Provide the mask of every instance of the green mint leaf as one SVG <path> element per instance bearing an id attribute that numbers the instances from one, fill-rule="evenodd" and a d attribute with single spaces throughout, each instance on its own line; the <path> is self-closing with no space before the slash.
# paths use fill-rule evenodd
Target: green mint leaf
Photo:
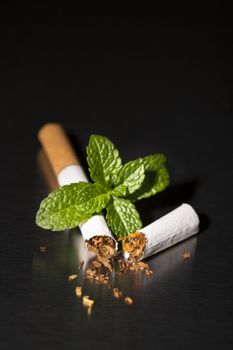
<path id="1" fill-rule="evenodd" d="M 126 163 L 119 173 L 120 185 L 115 188 L 115 190 L 120 189 L 123 187 L 121 186 L 127 187 L 127 194 L 131 194 L 137 190 L 138 189 L 139 189 L 145 178 L 145 175 L 143 161 L 141 158 L 137 159 L 137 160 Z"/>
<path id="2" fill-rule="evenodd" d="M 166 167 L 166 157 L 162 154 L 152 154 L 141 159 L 143 163 L 145 171 L 145 178 L 140 188 L 129 197 L 130 200 L 135 201 L 152 196 L 159 192 L 163 191 L 169 184 L 169 175 L 168 171 Z"/>
<path id="3" fill-rule="evenodd" d="M 90 183 L 86 183 L 84 188 L 79 190 L 77 196 L 77 204 L 76 204 L 79 211 L 83 211 L 93 213 L 99 212 L 106 207 L 110 199 L 110 194 L 107 193 L 102 186 L 96 183 L 94 184 Z"/>
<path id="4" fill-rule="evenodd" d="M 81 215 L 77 212 L 76 208 L 72 206 L 62 211 L 58 211 L 51 214 L 49 213 L 38 213 L 36 217 L 36 224 L 41 228 L 53 231 L 62 231 L 67 229 L 71 229 L 77 227 L 79 224 L 84 222 L 90 219 L 90 218 L 94 215 L 90 213 L 86 213 L 82 212 Z"/>
<path id="5" fill-rule="evenodd" d="M 110 194 L 116 197 L 125 197 L 128 191 L 128 190 L 127 186 L 123 185 L 120 185 L 116 187 L 111 191 L 110 190 Z"/>
<path id="6" fill-rule="evenodd" d="M 110 177 L 109 182 L 113 188 L 116 186 L 118 186 L 120 183 L 120 179 L 118 175 L 119 174 L 111 174 Z M 122 165 L 121 168 L 122 170 Z M 120 169 L 119 170 L 120 172 Z"/>
<path id="7" fill-rule="evenodd" d="M 109 203 L 107 207 L 107 213 L 106 217 L 108 225 L 109 225 L 114 233 L 118 238 L 123 237 L 132 233 L 136 231 L 142 227 L 142 222 L 141 222 L 139 214 L 136 209 L 133 203 L 126 199 L 120 198 L 116 198 L 114 197 L 112 202 Z"/>
<path id="8" fill-rule="evenodd" d="M 115 147 L 113 143 L 107 138 L 99 135 L 91 135 L 87 149 L 87 159 L 89 167 L 90 175 L 93 181 L 102 184 L 106 188 L 110 188 L 112 184 L 111 185 L 111 180 L 113 175 L 118 173 L 122 167 L 122 162 L 118 151 Z"/>
<path id="9" fill-rule="evenodd" d="M 98 185 L 82 182 L 63 186 L 57 190 L 49 194 L 42 202 L 36 216 L 36 224 L 43 228 L 50 229 L 53 231 L 59 231 L 77 226 L 81 223 L 89 219 L 93 214 L 95 212 L 102 210 L 107 204 L 109 200 L 109 195 L 103 192 L 102 188 Z"/>

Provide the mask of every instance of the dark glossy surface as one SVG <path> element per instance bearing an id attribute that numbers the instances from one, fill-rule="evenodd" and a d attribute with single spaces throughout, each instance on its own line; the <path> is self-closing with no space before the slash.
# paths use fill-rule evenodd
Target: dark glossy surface
<path id="1" fill-rule="evenodd" d="M 59 9 L 49 12 L 44 20 L 35 12 L 19 21 L 15 15 L 4 18 L 10 39 L 2 44 L 4 48 L 1 58 L 1 170 L 0 174 L 1 192 L 0 209 L 1 233 L 0 237 L 1 349 L 89 349 L 93 348 L 116 349 L 203 349 L 231 349 L 233 345 L 232 326 L 233 319 L 232 298 L 232 258 L 233 236 L 232 211 L 233 198 L 232 183 L 233 176 L 232 155 L 232 55 L 229 51 L 232 34 L 229 19 L 222 16 L 214 5 L 209 15 L 187 18 L 168 16 L 128 18 L 77 18 Z M 155 274 L 149 277 L 142 272 L 122 275 L 114 274 L 110 282 L 134 298 L 134 305 L 125 305 L 123 301 L 114 299 L 108 287 L 83 280 L 83 271 L 77 281 L 68 282 L 67 277 L 76 271 L 79 261 L 87 257 L 79 229 L 61 233 L 52 233 L 36 227 L 34 223 L 35 214 L 40 202 L 47 194 L 51 185 L 38 157 L 37 130 L 47 121 L 61 122 L 67 129 L 78 153 L 83 160 L 86 144 L 91 133 L 100 133 L 111 138 L 119 149 L 124 161 L 155 152 L 164 152 L 167 156 L 171 173 L 171 186 L 167 191 L 137 204 L 145 225 L 184 202 L 190 202 L 201 216 L 201 234 L 147 260 Z M 76 284 L 81 284 L 96 303 L 90 316 L 73 291 Z M 191 252 L 191 260 L 182 261 L 181 256 L 184 251 Z M 46 253 L 40 251 L 41 243 L 47 246 Z"/>

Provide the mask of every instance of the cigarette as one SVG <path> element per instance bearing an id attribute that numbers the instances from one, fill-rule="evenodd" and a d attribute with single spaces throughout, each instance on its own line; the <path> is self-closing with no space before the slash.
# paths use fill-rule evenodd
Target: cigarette
<path id="1" fill-rule="evenodd" d="M 73 148 L 62 126 L 56 123 L 47 123 L 39 130 L 38 137 L 40 141 L 57 179 L 59 186 L 67 185 L 72 183 L 83 182 L 88 182 L 87 177 Z M 105 257 L 110 258 L 116 254 L 117 248 L 117 243 L 106 223 L 106 222 L 103 216 L 98 214 L 92 217 L 87 221 L 79 225 L 83 237 L 87 244 L 88 249 L 96 254 L 98 253 L 95 246 L 97 241 L 99 247 L 100 240 L 105 249 Z"/>
<path id="2" fill-rule="evenodd" d="M 172 246 L 179 242 L 184 240 L 198 233 L 199 229 L 199 219 L 197 214 L 191 205 L 185 203 L 180 206 L 166 215 L 147 226 L 123 240 L 122 245 L 125 258 L 129 261 L 138 261 L 146 258 Z"/>

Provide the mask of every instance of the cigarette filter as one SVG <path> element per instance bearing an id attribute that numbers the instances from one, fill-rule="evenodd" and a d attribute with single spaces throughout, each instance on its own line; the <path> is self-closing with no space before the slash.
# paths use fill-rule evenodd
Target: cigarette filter
<path id="1" fill-rule="evenodd" d="M 195 234 L 199 231 L 199 218 L 195 211 L 190 205 L 185 203 L 166 215 L 140 230 L 140 232 L 136 232 L 125 239 L 122 244 L 125 258 L 130 261 L 141 260 L 159 252 L 191 236 Z"/>
<path id="2" fill-rule="evenodd" d="M 88 182 L 86 175 L 76 155 L 62 126 L 56 123 L 48 123 L 43 126 L 38 133 L 38 137 L 42 145 L 60 186 L 66 185 L 79 182 Z M 95 215 L 87 221 L 79 226 L 83 236 L 84 240 L 90 242 L 95 236 L 102 236 L 103 243 L 110 244 L 114 251 L 117 249 L 117 243 L 108 227 L 104 218 L 102 215 Z"/>

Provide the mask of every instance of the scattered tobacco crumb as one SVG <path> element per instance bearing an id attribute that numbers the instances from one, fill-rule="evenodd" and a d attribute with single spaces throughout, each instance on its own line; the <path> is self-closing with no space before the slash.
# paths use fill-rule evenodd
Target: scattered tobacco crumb
<path id="1" fill-rule="evenodd" d="M 77 278 L 78 274 L 71 274 L 73 275 L 69 275 L 68 278 L 69 281 L 73 280 Z"/>
<path id="2" fill-rule="evenodd" d="M 86 278 L 90 280 L 93 280 L 95 278 L 96 274 L 96 269 L 90 269 L 90 268 L 86 270 Z"/>
<path id="3" fill-rule="evenodd" d="M 103 284 L 107 284 L 109 280 L 109 276 L 108 276 L 104 274 L 98 273 L 96 269 L 90 269 L 90 268 L 86 270 L 86 277 L 87 279 L 92 281 L 95 280 Z"/>
<path id="4" fill-rule="evenodd" d="M 133 304 L 133 299 L 132 298 L 127 296 L 128 297 L 124 297 L 126 298 L 124 299 L 126 304 Z"/>
<path id="5" fill-rule="evenodd" d="M 102 263 L 100 261 L 94 260 L 93 259 L 92 263 L 94 267 L 99 268 L 101 267 Z"/>
<path id="6" fill-rule="evenodd" d="M 113 288 L 113 294 L 115 298 L 119 298 L 122 297 L 123 293 L 122 292 L 119 288 Z"/>
<path id="7" fill-rule="evenodd" d="M 78 272 L 79 270 L 79 273 L 82 268 L 84 264 L 84 261 L 81 261 L 79 265 Z"/>
<path id="8" fill-rule="evenodd" d="M 83 296 L 82 299 L 83 305 L 90 307 L 92 307 L 94 304 L 94 300 L 90 299 L 91 298 L 87 295 Z"/>
<path id="9" fill-rule="evenodd" d="M 111 272 L 113 271 L 112 267 L 111 260 L 101 256 L 98 256 L 99 261 Z"/>
<path id="10" fill-rule="evenodd" d="M 44 244 L 41 244 L 40 247 L 40 251 L 41 253 L 45 253 L 47 248 Z"/>
<path id="11" fill-rule="evenodd" d="M 75 292 L 77 297 L 81 297 L 82 295 L 82 287 L 78 286 L 77 286 L 75 290 Z"/>
<path id="12" fill-rule="evenodd" d="M 111 237 L 107 236 L 95 236 L 90 239 L 86 241 L 88 250 L 96 255 L 98 260 L 99 261 L 107 268 L 112 272 L 112 265 L 111 260 L 116 254 L 116 243 Z"/>
<path id="13" fill-rule="evenodd" d="M 151 271 L 148 264 L 143 262 L 143 261 L 127 263 L 129 262 L 123 262 L 121 261 L 119 262 L 120 266 L 120 272 L 121 274 L 125 272 L 126 270 L 135 271 L 141 271 L 145 270 L 146 274 L 149 275 L 153 274 L 153 273 L 152 269 Z"/>
<path id="14" fill-rule="evenodd" d="M 94 246 L 90 249 L 96 252 L 97 257 L 92 262 L 89 268 L 86 269 L 85 274 L 86 279 L 90 281 L 96 281 L 102 284 L 106 284 L 109 289 L 112 288 L 112 291 L 114 298 L 119 299 L 123 297 L 123 293 L 120 289 L 115 287 L 113 289 L 109 280 L 109 275 L 112 270 L 112 265 L 110 265 L 111 270 L 108 265 L 112 263 L 112 258 L 110 259 L 97 254 L 98 248 Z M 132 261 L 118 260 L 120 272 L 116 272 L 122 274 L 127 270 L 133 272 L 141 271 L 145 271 L 146 275 L 149 276 L 153 274 L 153 272 L 150 268 L 148 264 L 142 261 L 130 260 Z M 80 298 L 82 297 L 82 302 L 87 308 L 87 312 L 89 316 L 91 313 L 92 307 L 94 304 L 94 300 L 90 299 L 89 295 L 83 295 L 82 287 L 78 286 L 75 289 L 76 296 Z M 77 274 L 71 275 L 69 277 L 69 281 L 77 278 L 78 274 L 84 263 L 83 260 L 79 266 L 79 270 Z M 134 303 L 133 299 L 128 296 L 123 298 L 125 303 L 129 305 Z M 186 254 L 184 258 L 187 258 Z"/>
<path id="15" fill-rule="evenodd" d="M 124 273 L 125 270 L 128 269 L 129 265 L 127 262 L 123 262 L 121 261 L 119 262 L 120 266 L 120 273 Z"/>
<path id="16" fill-rule="evenodd" d="M 130 265 L 129 269 L 132 271 L 146 270 L 149 269 L 149 268 L 148 264 L 141 261 L 139 262 L 134 262 Z"/>
<path id="17" fill-rule="evenodd" d="M 68 276 L 68 280 L 70 281 L 76 279 L 78 276 L 80 272 L 80 271 L 82 268 L 84 264 L 84 261 L 81 261 L 79 265 L 78 272 L 77 274 L 72 274 Z"/>
<path id="18" fill-rule="evenodd" d="M 97 274 L 96 279 L 96 280 L 100 282 L 100 283 L 107 284 L 109 279 L 109 277 L 104 275 L 105 274 L 101 274 L 98 276 Z"/>
<path id="19" fill-rule="evenodd" d="M 184 252 L 182 255 L 182 259 L 185 260 L 190 259 L 191 255 L 190 252 Z"/>

